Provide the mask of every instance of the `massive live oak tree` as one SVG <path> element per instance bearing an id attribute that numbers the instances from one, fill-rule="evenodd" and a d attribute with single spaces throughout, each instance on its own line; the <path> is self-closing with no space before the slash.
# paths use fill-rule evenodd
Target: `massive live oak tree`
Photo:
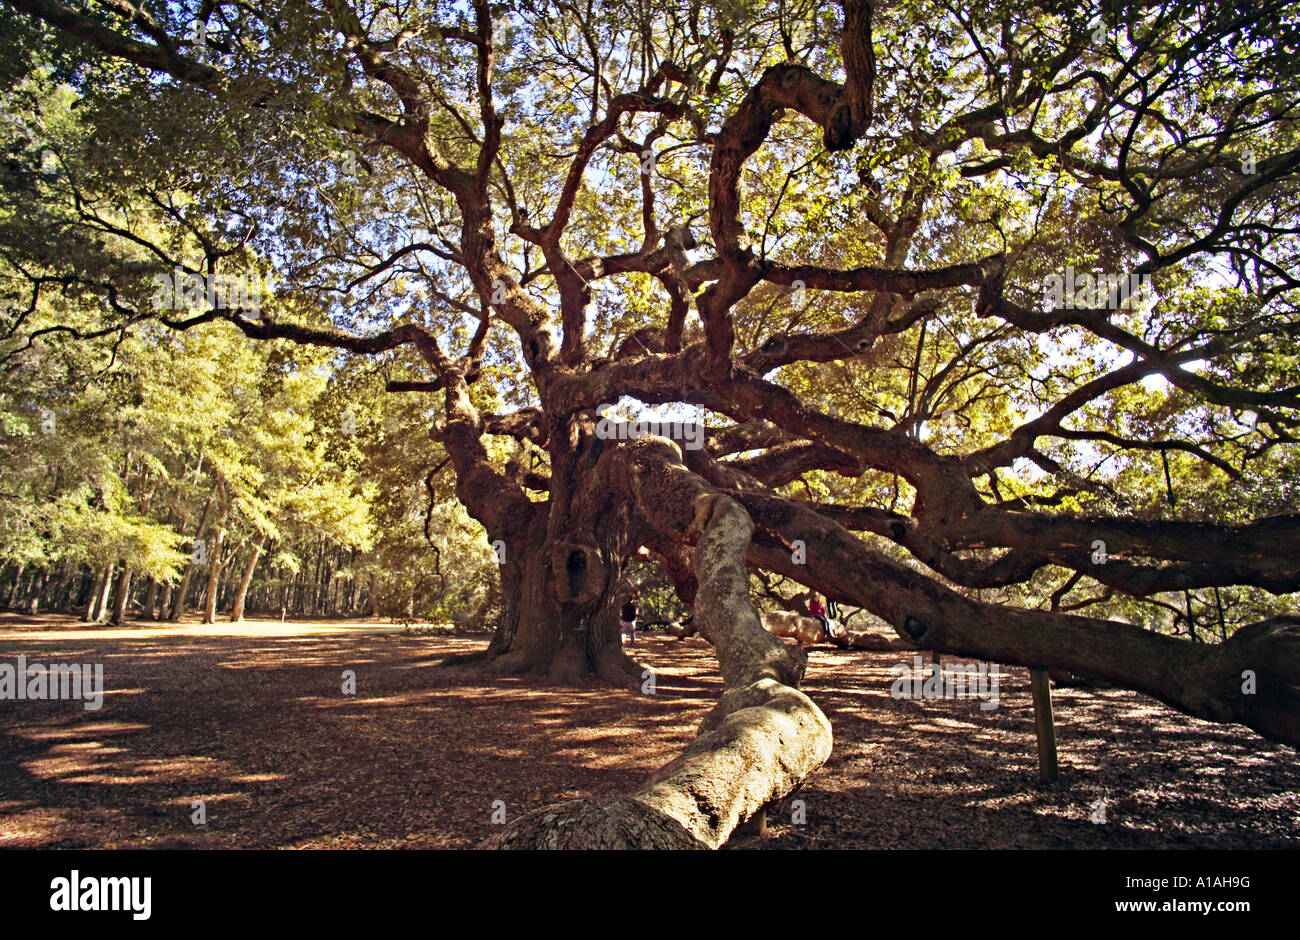
<path id="1" fill-rule="evenodd" d="M 545 808 L 510 825 L 498 845 L 721 845 L 738 822 L 794 788 L 830 754 L 830 724 L 798 687 L 806 655 L 766 632 L 751 598 L 751 576 L 778 576 L 866 610 L 917 646 L 1004 663 L 1068 670 L 1146 692 L 1189 714 L 1300 742 L 1300 644 L 1285 598 L 1300 586 L 1300 518 L 1292 513 L 1299 375 L 1296 262 L 1300 212 L 1299 36 L 1293 4 L 899 2 L 555 3 L 169 3 L 4 0 L 25 59 L 6 64 L 8 81 L 64 82 L 81 100 L 82 136 L 49 128 L 54 171 L 30 176 L 28 243 L 7 237 L 6 264 L 22 290 L 10 336 L 103 335 L 148 318 L 177 328 L 223 319 L 252 339 L 284 338 L 376 358 L 392 371 L 392 393 L 424 395 L 460 499 L 499 550 L 505 612 L 479 662 L 494 672 L 625 681 L 642 673 L 618 642 L 619 593 L 634 558 L 656 559 L 715 650 L 727 689 L 694 743 L 634 794 Z M 179 267 L 200 274 L 275 271 L 278 286 L 256 317 L 221 305 L 165 310 L 148 301 L 150 276 Z M 701 448 L 689 433 L 627 434 L 601 407 L 623 402 L 636 417 L 697 418 L 709 427 Z M 66 292 L 99 300 L 103 323 L 38 325 Z"/>

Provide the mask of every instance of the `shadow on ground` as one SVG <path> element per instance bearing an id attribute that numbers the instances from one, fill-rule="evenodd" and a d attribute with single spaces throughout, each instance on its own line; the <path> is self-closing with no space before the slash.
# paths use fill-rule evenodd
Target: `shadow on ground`
<path id="1" fill-rule="evenodd" d="M 695 727 L 722 691 L 711 650 L 703 641 L 642 637 L 635 656 L 655 673 L 655 695 L 605 687 L 554 689 L 533 680 L 486 678 L 469 669 L 439 667 L 441 657 L 482 647 L 483 639 L 405 636 L 366 625 L 367 632 L 266 636 L 140 635 L 140 639 L 50 639 L 48 618 L 39 633 L 6 617 L 0 625 L 0 662 L 103 662 L 106 692 L 102 709 L 88 712 L 80 702 L 0 701 L 0 847 L 471 847 L 492 833 L 494 808 L 511 816 L 549 802 L 629 790 L 693 739 Z M 1300 844 L 1300 772 L 1294 749 L 1266 742 L 1247 728 L 1201 723 L 1131 691 L 1059 689 L 1054 693 L 1063 781 L 1050 789 L 1038 787 L 1028 673 L 1018 668 L 1003 669 L 998 708 L 983 712 L 975 701 L 898 701 L 888 694 L 898 653 L 816 650 L 803 688 L 825 709 L 835 729 L 835 751 L 828 764 L 770 814 L 767 834 L 733 839 L 733 847 L 943 848 L 998 847 L 1294 847 Z M 344 669 L 355 672 L 356 694 L 343 694 Z M 203 801 L 207 824 L 192 823 L 196 800 Z"/>

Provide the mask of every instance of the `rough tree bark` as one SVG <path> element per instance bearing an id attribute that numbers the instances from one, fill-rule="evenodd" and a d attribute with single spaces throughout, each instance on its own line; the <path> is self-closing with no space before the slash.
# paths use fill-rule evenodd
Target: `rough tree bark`
<path id="1" fill-rule="evenodd" d="M 249 589 L 255 569 L 265 547 L 268 537 L 264 532 L 257 543 L 253 546 L 251 555 L 246 566 L 239 584 L 232 606 L 231 622 L 240 622 L 244 619 L 245 605 Z"/>
<path id="2" fill-rule="evenodd" d="M 118 580 L 111 621 L 114 625 L 121 623 L 125 618 L 130 595 L 132 579 L 132 571 L 129 565 L 124 565 Z"/>
<path id="3" fill-rule="evenodd" d="M 12 585 L 9 592 L 5 607 L 9 609 L 14 609 L 19 592 L 19 588 L 25 568 L 24 564 L 20 563 L 17 566 Z"/>
<path id="4" fill-rule="evenodd" d="M 207 580 L 204 595 L 204 610 L 202 618 L 202 622 L 206 624 L 215 624 L 219 579 L 222 571 L 221 554 L 224 546 L 225 530 L 222 520 L 218 520 L 209 550 Z"/>
<path id="5" fill-rule="evenodd" d="M 766 631 L 749 599 L 747 555 L 754 526 L 741 506 L 687 471 L 674 444 L 662 439 L 646 439 L 634 445 L 627 467 L 631 492 L 649 524 L 694 544 L 694 572 L 698 583 L 694 620 L 716 651 L 727 691 L 702 723 L 698 738 L 678 757 L 658 770 L 632 794 L 608 799 L 557 804 L 524 814 L 484 844 L 490 848 L 718 848 L 740 823 L 771 802 L 784 798 L 830 756 L 831 725 L 813 702 L 795 688 L 807 663 L 803 650 L 789 647 Z"/>
<path id="6" fill-rule="evenodd" d="M 174 622 L 179 621 L 184 615 L 186 598 L 189 592 L 190 586 L 198 567 L 192 553 L 179 585 L 175 592 L 173 602 L 165 619 Z M 216 495 L 215 492 L 206 499 L 193 540 L 196 544 L 203 537 L 207 527 L 212 507 Z"/>
<path id="7" fill-rule="evenodd" d="M 142 618 L 148 620 L 154 620 L 158 619 L 156 613 L 157 602 L 160 589 L 160 585 L 157 579 L 150 577 L 147 585 L 142 607 Z"/>
<path id="8" fill-rule="evenodd" d="M 219 506 L 218 516 L 214 522 L 214 532 L 211 545 L 207 546 L 208 558 L 208 572 L 204 612 L 202 622 L 206 624 L 215 623 L 220 578 L 224 567 L 223 554 L 226 533 L 225 525 L 231 509 L 227 486 L 218 472 L 216 482 L 216 489 Z"/>
<path id="9" fill-rule="evenodd" d="M 112 585 L 112 578 L 115 566 L 111 564 L 106 568 L 96 588 L 92 593 L 83 620 L 89 622 L 100 622 L 104 617 Z"/>

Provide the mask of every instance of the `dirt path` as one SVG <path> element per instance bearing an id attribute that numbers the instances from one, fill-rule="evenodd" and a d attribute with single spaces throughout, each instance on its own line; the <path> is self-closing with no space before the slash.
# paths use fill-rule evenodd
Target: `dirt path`
<path id="1" fill-rule="evenodd" d="M 412 637 L 385 623 L 251 624 L 233 636 L 229 625 L 88 631 L 69 618 L 41 618 L 31 625 L 0 616 L 0 662 L 103 662 L 106 692 L 101 710 L 88 712 L 80 702 L 0 701 L 0 847 L 471 847 L 491 833 L 494 806 L 509 816 L 551 801 L 629 789 L 692 739 L 695 726 L 722 690 L 710 649 L 703 641 L 642 637 L 636 656 L 655 673 L 655 695 L 603 688 L 556 690 L 526 679 L 491 679 L 435 664 L 445 654 L 479 648 L 484 640 L 445 636 Z M 899 654 L 816 649 L 805 688 L 832 719 L 836 743 L 833 758 L 771 816 L 767 835 L 732 839 L 736 847 L 926 848 L 931 847 L 1295 847 L 1300 845 L 1300 767 L 1294 749 L 1265 742 L 1246 728 L 1197 722 L 1133 692 L 1059 689 L 1054 694 L 1064 782 L 1056 788 L 1038 789 L 1027 672 L 1002 670 L 999 707 L 985 712 L 975 701 L 898 701 L 888 694 Z M 190 822 L 195 800 L 205 801 L 206 826 Z M 356 695 L 342 694 L 343 670 L 356 674 Z M 1106 823 L 1090 822 L 1104 799 Z"/>

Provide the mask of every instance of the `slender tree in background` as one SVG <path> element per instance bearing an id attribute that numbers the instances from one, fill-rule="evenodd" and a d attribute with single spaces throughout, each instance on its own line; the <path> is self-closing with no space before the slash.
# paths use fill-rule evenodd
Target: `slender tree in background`
<path id="1" fill-rule="evenodd" d="M 136 3 L 5 0 L 9 98 L 29 109 L 56 90 L 73 105 L 30 125 L 13 155 L 4 243 L 12 357 L 56 336 L 105 337 L 150 320 L 181 330 L 223 320 L 247 337 L 333 348 L 377 360 L 395 394 L 419 396 L 459 498 L 498 552 L 503 610 L 481 663 L 494 672 L 627 681 L 641 676 L 618 642 L 617 607 L 628 566 L 641 555 L 657 560 L 716 652 L 727 690 L 692 745 L 633 795 L 536 811 L 506 827 L 501 844 L 720 845 L 740 820 L 794 788 L 830 754 L 830 724 L 798 687 L 807 658 L 764 631 L 751 598 L 751 570 L 775 574 L 868 612 L 920 647 L 1001 662 L 1079 672 L 1146 692 L 1190 714 L 1300 743 L 1300 644 L 1284 597 L 1300 587 L 1294 434 L 1299 384 L 1295 272 L 1300 213 L 1300 36 L 1294 4 L 1076 3 L 815 2 L 635 4 Z M 1233 629 L 1210 644 L 1208 597 L 1224 588 Z M 230 275 L 259 288 L 253 309 L 211 289 Z M 209 288 L 157 293 L 158 276 Z M 59 319 L 71 297 L 83 302 L 86 322 Z M 606 412 L 619 402 L 633 410 L 631 426 Z"/>

